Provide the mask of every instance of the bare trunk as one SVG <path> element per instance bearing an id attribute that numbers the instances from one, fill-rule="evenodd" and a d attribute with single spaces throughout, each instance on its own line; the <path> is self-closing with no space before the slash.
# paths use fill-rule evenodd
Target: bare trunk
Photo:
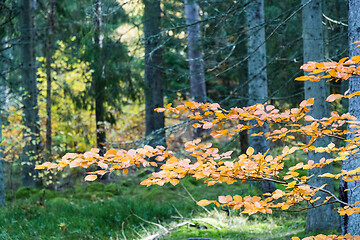
<path id="1" fill-rule="evenodd" d="M 349 51 L 350 57 L 360 55 L 360 48 L 356 48 L 357 45 L 352 43 L 360 40 L 360 1 L 356 0 L 348 0 L 349 7 L 348 33 L 349 41 Z M 342 222 L 341 222 L 343 233 L 351 233 L 351 235 L 360 235 L 360 213 L 355 213 L 342 219 Z M 349 189 L 353 189 L 352 191 L 348 191 L 344 192 L 346 194 L 346 198 L 350 204 L 354 204 L 355 202 L 360 200 L 360 189 L 354 187 L 360 183 L 358 182 L 348 182 L 346 188 Z M 360 96 L 355 96 L 349 100 L 349 113 L 354 116 L 358 119 L 360 119 Z M 350 156 L 348 160 L 343 162 L 343 169 L 348 171 L 360 167 L 360 163 L 359 159 L 357 155 L 352 155 L 354 156 Z M 357 91 L 360 91 L 360 77 L 351 77 L 349 84 L 349 95 Z M 354 134 L 348 136 L 348 139 L 354 139 Z"/>
<path id="2" fill-rule="evenodd" d="M 105 91 L 105 83 L 103 75 L 103 56 L 96 55 L 96 58 L 94 58 L 94 75 L 95 97 L 95 104 L 96 126 L 96 132 L 97 146 L 100 150 L 101 155 L 105 154 L 106 150 L 106 145 L 105 122 L 105 111 L 104 107 L 105 95 L 104 97 Z M 95 30 L 94 37 L 95 48 L 96 48 L 95 54 L 101 54 L 102 47 L 101 30 L 102 21 L 101 16 L 101 0 L 94 0 L 93 5 L 94 3 L 94 26 Z"/>
<path id="3" fill-rule="evenodd" d="M 203 57 L 202 52 L 201 36 L 200 32 L 199 13 L 199 6 L 196 0 L 185 0 L 185 13 L 187 28 L 188 50 L 189 72 L 190 82 L 191 96 L 194 101 L 199 102 L 206 103 L 206 85 L 204 73 Z M 195 138 L 200 137 L 204 131 L 199 128 L 194 129 L 194 134 Z"/>
<path id="4" fill-rule="evenodd" d="M 23 122 L 24 126 L 23 137 L 24 143 L 22 161 L 22 170 L 23 176 L 22 181 L 24 186 L 28 186 L 35 187 L 39 182 L 37 177 L 37 173 L 34 168 L 39 161 L 40 132 L 39 125 L 38 105 L 37 98 L 38 91 L 37 86 L 36 72 L 35 51 L 33 38 L 35 34 L 33 14 L 34 6 L 34 1 L 28 0 L 22 0 L 21 9 L 21 17 L 20 28 L 21 36 L 22 80 L 23 94 L 22 98 L 23 106 Z"/>
<path id="5" fill-rule="evenodd" d="M 47 84 L 46 107 L 47 114 L 46 129 L 46 144 L 45 148 L 46 148 L 45 154 L 46 152 L 45 159 L 50 160 L 52 153 L 52 141 L 51 118 L 51 90 L 52 78 L 51 74 L 52 52 L 52 46 L 53 42 L 52 42 L 54 26 L 54 16 L 55 4 L 55 0 L 50 0 L 49 4 L 48 23 L 48 40 L 46 46 L 46 66 Z"/>
<path id="6" fill-rule="evenodd" d="M 314 0 L 303 8 L 302 16 L 303 32 L 303 53 L 304 63 L 311 61 L 323 61 L 325 57 L 324 30 L 322 23 L 322 9 L 321 0 Z M 318 230 L 322 230 L 333 229 L 339 226 L 339 217 L 335 210 L 335 205 L 325 205 L 320 207 L 307 210 L 307 231 L 312 232 Z M 313 117 L 319 119 L 328 116 L 328 110 L 326 100 L 328 93 L 325 81 L 317 82 L 313 82 L 305 81 L 305 99 L 314 98 L 315 102 L 310 113 Z M 330 178 L 322 178 L 317 176 L 327 172 L 333 172 L 332 165 L 325 167 L 308 170 L 308 176 L 313 175 L 315 176 L 310 179 L 310 184 L 319 187 L 325 184 L 327 184 L 326 188 L 332 192 L 334 191 L 334 181 Z M 318 163 L 322 157 L 328 158 L 330 156 L 326 153 L 316 153 L 312 151 L 309 151 L 308 156 L 308 160 L 313 160 Z M 329 139 L 325 138 L 320 138 L 313 145 L 324 147 L 329 144 Z M 320 196 L 324 201 L 327 194 L 320 193 L 316 196 Z M 307 0 L 303 0 L 303 4 L 307 3 Z"/>
<path id="7" fill-rule="evenodd" d="M 4 124 L 3 119 L 4 121 L 4 114 L 5 106 L 6 92 L 5 81 L 4 79 L 0 79 L 0 139 L 2 139 L 2 125 Z M 1 144 L 0 147 L 0 206 L 4 205 L 5 203 L 5 184 L 4 179 L 3 160 L 3 148 Z"/>
<path id="8" fill-rule="evenodd" d="M 191 88 L 191 95 L 194 101 L 199 102 L 206 102 L 206 84 L 204 75 L 204 71 L 202 50 L 200 30 L 199 15 L 199 8 L 197 0 L 185 0 L 185 12 L 187 28 L 188 38 L 188 57 L 190 72 L 189 72 Z"/>
<path id="9" fill-rule="evenodd" d="M 165 121 L 163 113 L 158 113 L 153 110 L 156 108 L 163 107 L 163 97 L 162 74 L 161 70 L 162 64 L 162 53 L 161 48 L 159 45 L 161 37 L 160 28 L 161 17 L 160 0 L 144 0 L 144 24 L 145 46 L 145 94 L 146 130 L 145 135 L 151 137 L 149 144 L 153 146 L 160 145 L 166 146 L 165 132 L 164 127 Z"/>
<path id="10" fill-rule="evenodd" d="M 249 101 L 248 104 L 253 105 L 257 103 L 264 103 L 268 97 L 268 92 L 266 64 L 265 32 L 264 23 L 264 4 L 263 0 L 248 0 L 249 4 L 246 10 L 247 31 L 248 38 L 247 45 L 249 57 L 248 62 L 248 76 L 250 80 L 248 88 Z M 260 152 L 265 153 L 269 148 L 269 143 L 264 136 L 249 137 L 249 145 L 254 148 L 256 153 Z M 275 186 L 272 182 L 264 181 L 259 184 L 264 192 L 271 192 L 275 190 Z M 269 131 L 268 125 L 264 124 L 263 126 L 249 131 L 249 135 L 256 133 Z"/>

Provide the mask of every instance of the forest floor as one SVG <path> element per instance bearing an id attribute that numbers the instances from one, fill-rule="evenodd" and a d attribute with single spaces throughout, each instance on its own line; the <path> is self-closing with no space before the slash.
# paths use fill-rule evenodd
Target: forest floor
<path id="1" fill-rule="evenodd" d="M 253 215 L 241 214 L 237 211 L 230 211 L 209 206 L 205 209 L 195 204 L 195 200 L 208 199 L 216 199 L 220 195 L 251 195 L 260 194 L 259 189 L 254 185 L 243 183 L 236 183 L 232 185 L 224 185 L 220 184 L 209 187 L 202 183 L 190 178 L 185 179 L 175 187 L 171 185 L 146 187 L 139 185 L 139 178 L 127 177 L 115 183 L 105 184 L 98 182 L 87 184 L 79 184 L 61 191 L 41 190 L 26 188 L 20 188 L 15 192 L 7 191 L 7 204 L 0 209 L 0 239 L 148 239 L 187 239 L 200 239 L 204 240 L 221 239 L 290 239 L 294 236 L 305 237 L 306 212 L 291 213 L 275 212 L 271 215 L 257 214 Z"/>

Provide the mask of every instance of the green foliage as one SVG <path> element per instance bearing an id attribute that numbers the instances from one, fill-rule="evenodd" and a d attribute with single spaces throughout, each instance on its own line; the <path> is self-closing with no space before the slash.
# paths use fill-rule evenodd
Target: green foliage
<path id="1" fill-rule="evenodd" d="M 15 194 L 16 198 L 29 198 L 31 194 L 33 194 L 37 193 L 36 189 L 35 189 L 28 187 L 20 187 L 16 192 Z"/>

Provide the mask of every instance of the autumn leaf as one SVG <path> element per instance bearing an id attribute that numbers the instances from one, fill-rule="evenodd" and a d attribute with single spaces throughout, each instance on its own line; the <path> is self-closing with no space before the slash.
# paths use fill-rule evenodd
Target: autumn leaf
<path id="1" fill-rule="evenodd" d="M 331 95 L 327 97 L 326 101 L 328 102 L 332 102 L 343 97 L 343 95 L 339 94 L 331 94 Z"/>
<path id="2" fill-rule="evenodd" d="M 93 181 L 97 179 L 97 175 L 88 175 L 85 177 L 85 181 Z"/>
<path id="3" fill-rule="evenodd" d="M 197 202 L 197 205 L 202 206 L 206 206 L 212 203 L 212 201 L 205 200 L 201 200 Z"/>
<path id="4" fill-rule="evenodd" d="M 203 129 L 209 129 L 213 127 L 215 125 L 211 122 L 206 122 L 205 124 L 204 122 Z"/>
<path id="5" fill-rule="evenodd" d="M 249 156 L 253 155 L 254 151 L 254 148 L 250 147 L 249 147 L 246 152 L 247 155 Z"/>

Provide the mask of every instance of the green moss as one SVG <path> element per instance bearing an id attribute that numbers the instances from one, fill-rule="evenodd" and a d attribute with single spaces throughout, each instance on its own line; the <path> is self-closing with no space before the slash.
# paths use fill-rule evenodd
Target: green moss
<path id="1" fill-rule="evenodd" d="M 12 201 L 14 198 L 14 192 L 11 190 L 5 190 L 5 193 L 6 201 Z"/>
<path id="2" fill-rule="evenodd" d="M 104 190 L 105 186 L 105 184 L 101 182 L 93 182 L 89 184 L 86 187 L 86 191 L 89 192 L 99 192 Z"/>
<path id="3" fill-rule="evenodd" d="M 115 183 L 111 183 L 106 185 L 105 184 L 104 191 L 113 193 L 115 195 L 119 194 L 120 192 L 119 193 L 118 188 L 116 184 Z"/>
<path id="4" fill-rule="evenodd" d="M 16 198 L 29 198 L 31 194 L 33 194 L 37 192 L 37 190 L 29 187 L 20 187 L 16 192 L 15 194 Z"/>

